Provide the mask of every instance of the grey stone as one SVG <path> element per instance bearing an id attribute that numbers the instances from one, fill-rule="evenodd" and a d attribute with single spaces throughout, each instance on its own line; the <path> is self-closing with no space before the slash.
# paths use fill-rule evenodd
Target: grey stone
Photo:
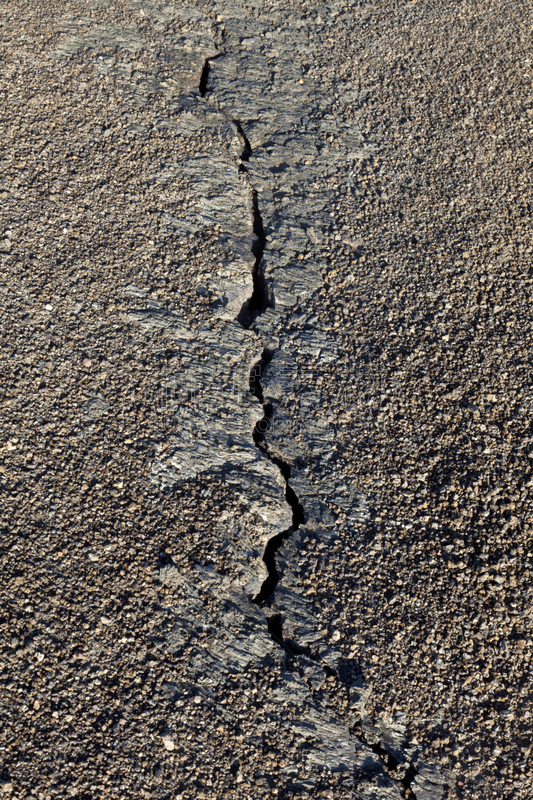
<path id="1" fill-rule="evenodd" d="M 101 396 L 95 396 L 88 401 L 85 406 L 85 415 L 88 419 L 97 420 L 107 413 L 108 413 L 111 407 L 109 403 Z"/>

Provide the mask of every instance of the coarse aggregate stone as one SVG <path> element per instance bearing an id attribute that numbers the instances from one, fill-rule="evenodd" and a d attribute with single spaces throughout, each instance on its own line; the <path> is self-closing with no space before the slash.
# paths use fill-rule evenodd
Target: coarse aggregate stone
<path id="1" fill-rule="evenodd" d="M 527 126 L 528 15 L 520 4 L 371 4 L 192 3 L 98 2 L 38 8 L 10 4 L 3 24 L 6 47 L 2 260 L 5 331 L 3 367 L 5 628 L 2 787 L 13 796 L 284 797 L 395 798 L 528 797 L 528 634 L 529 342 Z M 269 538 L 291 532 L 275 555 L 280 582 L 264 604 L 253 603 L 268 573 L 261 556 Z M 253 428 L 266 411 L 271 418 L 265 436 L 254 443 Z M 249 391 L 251 369 L 263 396 Z"/>

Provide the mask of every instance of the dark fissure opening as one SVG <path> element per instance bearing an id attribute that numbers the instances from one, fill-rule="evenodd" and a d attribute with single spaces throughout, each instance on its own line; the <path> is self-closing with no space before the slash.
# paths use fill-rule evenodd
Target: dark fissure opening
<path id="1" fill-rule="evenodd" d="M 390 777 L 405 789 L 405 797 L 408 798 L 414 797 L 411 785 L 419 773 L 409 762 L 399 760 L 379 742 L 375 743 L 369 743 L 364 732 L 362 724 L 359 720 L 350 729 L 351 733 L 358 739 L 372 750 L 383 762 Z"/>
<path id="2" fill-rule="evenodd" d="M 200 77 L 199 84 L 199 94 L 203 99 L 207 92 L 207 87 L 210 69 L 210 62 L 218 58 L 220 54 L 216 54 L 211 57 L 205 60 Z"/>
<path id="3" fill-rule="evenodd" d="M 204 64 L 200 78 L 199 87 L 199 93 L 201 97 L 205 97 L 207 90 L 207 85 L 210 68 L 209 60 L 207 59 Z"/>
<path id="4" fill-rule="evenodd" d="M 277 641 L 281 644 L 283 644 L 283 635 L 282 630 L 281 615 L 277 614 L 267 619 L 267 623 L 268 629 L 273 639 Z"/>
<path id="5" fill-rule="evenodd" d="M 265 348 L 259 361 L 253 367 L 250 372 L 249 383 L 250 392 L 259 400 L 263 407 L 264 416 L 256 425 L 253 432 L 254 443 L 259 447 L 263 442 L 265 434 L 269 428 L 274 409 L 271 403 L 265 402 L 263 391 L 260 378 L 266 367 L 272 360 L 274 352 Z"/>
<path id="6" fill-rule="evenodd" d="M 236 320 L 245 328 L 249 329 L 256 318 L 262 314 L 267 308 L 273 306 L 272 296 L 269 292 L 262 267 L 262 260 L 266 244 L 266 240 L 263 222 L 258 203 L 256 191 L 250 186 L 252 210 L 252 224 L 254 239 L 251 250 L 255 260 L 252 270 L 253 288 L 251 297 L 244 303 Z M 247 175 L 248 171 L 245 165 L 249 160 L 253 152 L 249 141 L 240 122 L 222 109 L 221 112 L 235 128 L 243 145 L 240 155 L 241 164 L 238 171 Z"/>
<path id="7" fill-rule="evenodd" d="M 265 436 L 269 429 L 274 410 L 272 403 L 265 401 L 260 378 L 275 353 L 265 348 L 260 360 L 255 364 L 250 373 L 250 392 L 262 403 L 264 416 L 256 425 L 253 432 L 253 438 L 256 445 L 279 469 L 286 482 L 285 497 L 292 511 L 292 523 L 289 528 L 270 539 L 266 546 L 263 559 L 268 571 L 268 576 L 263 583 L 260 591 L 253 600 L 254 603 L 261 604 L 271 596 L 279 580 L 276 564 L 276 553 L 283 542 L 305 522 L 304 510 L 294 490 L 289 483 L 291 473 L 290 466 L 280 458 L 271 454 L 268 448 Z"/>
<path id="8" fill-rule="evenodd" d="M 279 575 L 276 568 L 275 555 L 284 540 L 290 536 L 293 531 L 291 528 L 270 539 L 267 544 L 264 552 L 263 559 L 268 571 L 268 576 L 263 583 L 260 592 L 253 598 L 253 602 L 260 605 L 272 595 L 279 580 Z M 281 618 L 280 620 L 280 632 L 281 630 Z"/>
<path id="9" fill-rule="evenodd" d="M 262 218 L 258 206 L 257 195 L 252 188 L 252 204 L 254 241 L 252 247 L 252 253 L 255 259 L 252 271 L 253 289 L 251 297 L 244 303 L 236 320 L 245 328 L 249 329 L 257 317 L 261 315 L 267 308 L 273 305 L 267 286 L 262 265 L 263 255 L 266 241 Z"/>
<path id="10" fill-rule="evenodd" d="M 253 290 L 252 295 L 248 303 L 248 312 L 250 319 L 250 326 L 257 316 L 261 315 L 265 311 L 267 307 L 272 307 L 272 300 L 269 295 L 262 265 L 263 255 L 266 241 L 262 218 L 258 208 L 257 197 L 254 190 L 252 197 L 253 213 L 253 231 L 256 238 L 252 250 L 255 260 L 254 266 L 252 271 L 253 283 Z"/>
<path id="11" fill-rule="evenodd" d="M 402 767 L 402 763 L 392 756 L 381 744 L 377 743 L 370 746 L 373 752 L 381 758 L 385 764 L 389 772 L 395 772 Z M 408 790 L 416 777 L 418 773 L 410 764 L 406 770 L 405 775 L 401 778 L 394 776 L 395 779 L 407 790 Z M 411 792 L 409 792 L 407 796 L 411 796 Z M 363 736 L 359 737 L 364 740 Z"/>

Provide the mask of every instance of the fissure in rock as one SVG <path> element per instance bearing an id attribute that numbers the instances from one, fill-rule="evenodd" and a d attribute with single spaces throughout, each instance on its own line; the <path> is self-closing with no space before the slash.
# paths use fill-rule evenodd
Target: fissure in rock
<path id="1" fill-rule="evenodd" d="M 406 767 L 399 762 L 390 752 L 379 743 L 369 745 L 373 752 L 381 758 L 387 769 L 390 776 L 399 782 L 404 789 L 408 790 L 418 774 L 417 770 L 410 764 Z M 393 774 L 399 771 L 400 766 L 404 766 L 405 771 L 403 778 Z M 366 743 L 362 730 L 358 738 L 362 741 Z"/>
<path id="2" fill-rule="evenodd" d="M 250 390 L 263 406 L 264 417 L 256 424 L 252 436 L 257 448 L 278 467 L 285 481 L 285 498 L 292 511 L 292 523 L 290 527 L 270 539 L 265 548 L 263 558 L 268 574 L 258 594 L 253 598 L 253 602 L 260 605 L 272 595 L 279 579 L 275 561 L 276 552 L 284 541 L 304 523 L 305 519 L 303 508 L 296 494 L 290 485 L 290 465 L 270 452 L 265 438 L 274 410 L 272 404 L 265 400 L 260 380 L 262 372 L 272 359 L 274 351 L 265 349 L 260 360 L 250 371 Z M 269 307 L 275 306 L 266 282 L 262 263 L 266 242 L 263 222 L 258 203 L 257 194 L 249 179 L 245 163 L 249 161 L 252 154 L 252 148 L 239 120 L 234 118 L 215 103 L 218 110 L 234 127 L 242 143 L 242 150 L 240 154 L 239 173 L 245 175 L 250 193 L 254 241 L 251 249 L 255 260 L 252 270 L 253 289 L 251 295 L 244 303 L 237 317 L 237 321 L 244 329 L 249 329 L 255 320 Z M 283 641 L 281 619 L 278 614 L 267 619 L 270 634 L 280 645 L 285 646 Z M 199 94 L 203 99 L 206 95 L 211 61 L 219 55 L 205 60 L 199 84 Z"/>
<path id="3" fill-rule="evenodd" d="M 250 328 L 256 318 L 262 314 L 268 307 L 274 307 L 273 298 L 267 287 L 262 266 L 262 260 L 266 242 L 262 217 L 258 206 L 257 193 L 249 180 L 245 162 L 248 162 L 252 153 L 252 148 L 239 120 L 233 117 L 224 109 L 220 107 L 214 98 L 210 99 L 221 115 L 225 117 L 236 131 L 242 143 L 242 148 L 239 160 L 239 172 L 246 177 L 249 190 L 252 210 L 252 225 L 254 237 L 252 252 L 255 260 L 252 270 L 253 290 L 251 296 L 244 303 L 237 317 L 237 321 L 246 329 Z M 201 74 L 199 86 L 199 94 L 204 99 L 206 94 L 211 61 L 219 57 L 220 53 L 206 60 Z"/>
<path id="4" fill-rule="evenodd" d="M 262 217 L 258 205 L 257 193 L 250 181 L 245 164 L 252 154 L 252 149 L 239 121 L 231 116 L 224 110 L 219 108 L 220 113 L 233 125 L 242 143 L 242 150 L 240 154 L 239 172 L 245 176 L 249 191 L 252 214 L 252 228 L 254 236 L 252 247 L 252 253 L 255 259 L 252 271 L 253 288 L 251 297 L 244 303 L 237 317 L 237 321 L 246 329 L 250 328 L 256 318 L 262 314 L 269 307 L 273 307 L 273 299 L 268 290 L 262 266 L 262 262 L 266 241 Z"/>
<path id="5" fill-rule="evenodd" d="M 244 303 L 236 320 L 245 328 L 250 328 L 254 320 L 265 311 L 267 307 L 272 307 L 273 303 L 269 295 L 261 262 L 265 246 L 265 237 L 262 219 L 259 211 L 256 192 L 252 187 L 251 194 L 253 221 L 253 232 L 256 237 L 251 251 L 256 259 L 252 270 L 253 290 L 251 297 Z"/>
<path id="6" fill-rule="evenodd" d="M 210 68 L 210 59 L 206 59 L 201 73 L 199 85 L 199 93 L 202 98 L 206 96 L 205 95 L 207 90 L 207 85 Z"/>
<path id="7" fill-rule="evenodd" d="M 285 497 L 292 511 L 292 523 L 290 527 L 269 540 L 265 549 L 263 559 L 268 571 L 268 576 L 265 580 L 260 591 L 254 599 L 255 603 L 261 604 L 271 596 L 279 580 L 275 562 L 275 555 L 281 544 L 305 522 L 304 510 L 289 482 L 290 476 L 290 466 L 281 459 L 273 455 L 269 450 L 266 440 L 266 434 L 269 429 L 274 409 L 271 403 L 265 400 L 260 379 L 262 372 L 272 359 L 275 352 L 265 349 L 260 360 L 252 369 L 250 375 L 250 390 L 261 403 L 263 407 L 264 416 L 256 425 L 253 432 L 253 438 L 258 449 L 277 466 L 285 480 Z"/>

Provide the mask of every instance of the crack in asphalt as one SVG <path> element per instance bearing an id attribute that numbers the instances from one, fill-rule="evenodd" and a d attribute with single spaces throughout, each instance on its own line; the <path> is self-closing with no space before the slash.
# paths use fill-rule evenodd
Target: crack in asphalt
<path id="1" fill-rule="evenodd" d="M 280 471 L 285 481 L 285 498 L 292 511 L 292 523 L 290 527 L 270 539 L 266 546 L 263 559 L 268 571 L 268 576 L 265 580 L 260 591 L 252 601 L 260 605 L 271 597 L 279 580 L 275 562 L 275 555 L 281 544 L 295 532 L 305 521 L 304 509 L 289 482 L 291 472 L 289 464 L 270 452 L 266 438 L 266 434 L 269 429 L 274 410 L 272 404 L 264 398 L 263 391 L 260 381 L 261 374 L 274 355 L 273 351 L 264 349 L 261 360 L 250 371 L 250 390 L 263 406 L 264 416 L 256 425 L 253 432 L 254 443 L 262 453 L 274 463 Z"/>
<path id="2" fill-rule="evenodd" d="M 411 761 L 401 761 L 392 754 L 390 750 L 383 746 L 382 742 L 373 743 L 369 742 L 364 732 L 361 722 L 357 722 L 355 725 L 351 726 L 350 731 L 356 738 L 372 750 L 381 760 L 385 766 L 389 777 L 400 785 L 407 791 L 411 786 L 420 772 L 414 767 Z M 407 797 L 411 795 L 406 794 Z"/>
<path id="3" fill-rule="evenodd" d="M 237 321 L 244 329 L 249 329 L 256 318 L 262 314 L 268 307 L 274 307 L 274 301 L 272 293 L 268 291 L 261 264 L 266 242 L 262 217 L 258 205 L 257 193 L 250 181 L 245 164 L 252 154 L 252 148 L 239 120 L 231 115 L 217 102 L 216 98 L 210 98 L 210 102 L 227 121 L 231 124 L 240 140 L 242 145 L 241 153 L 234 160 L 238 167 L 239 174 L 243 176 L 249 191 L 249 197 L 252 213 L 253 232 L 255 239 L 252 245 L 252 251 L 255 261 L 252 271 L 253 287 L 252 295 L 243 305 L 237 317 Z M 199 95 L 203 100 L 206 95 L 211 61 L 218 59 L 225 52 L 221 49 L 218 53 L 205 59 L 199 82 Z M 225 33 L 223 28 L 214 32 L 213 37 L 215 46 L 219 48 L 224 45 Z"/>
<path id="4" fill-rule="evenodd" d="M 290 485 L 290 465 L 270 452 L 265 436 L 269 428 L 274 411 L 272 404 L 265 400 L 260 378 L 265 368 L 273 358 L 275 351 L 264 349 L 260 360 L 252 367 L 249 377 L 249 390 L 263 406 L 263 418 L 256 424 L 252 434 L 255 445 L 279 470 L 285 480 L 285 498 L 292 511 L 292 525 L 268 540 L 264 551 L 263 558 L 268 574 L 259 592 L 252 600 L 260 606 L 271 597 L 279 580 L 275 562 L 276 553 L 284 541 L 292 535 L 305 521 L 303 508 L 296 494 Z M 254 239 L 252 253 L 255 259 L 252 271 L 253 290 L 251 295 L 243 304 L 236 320 L 244 329 L 250 329 L 256 319 L 268 308 L 274 308 L 274 298 L 268 288 L 262 267 L 262 261 L 266 243 L 263 221 L 259 207 L 257 193 L 250 181 L 245 163 L 249 161 L 253 151 L 249 141 L 244 132 L 240 121 L 229 114 L 212 98 L 212 103 L 234 128 L 242 144 L 242 151 L 235 160 L 249 190 Z M 291 651 L 283 640 L 281 620 L 281 616 L 277 614 L 266 618 L 271 637 L 285 649 Z M 205 60 L 199 84 L 200 97 L 205 98 L 211 61 L 219 57 L 220 53 Z"/>
<path id="5" fill-rule="evenodd" d="M 251 600 L 263 609 L 270 637 L 291 656 L 296 656 L 303 651 L 284 640 L 282 617 L 271 600 L 280 579 L 276 566 L 276 554 L 284 542 L 304 524 L 306 520 L 303 506 L 290 483 L 291 469 L 289 464 L 270 450 L 266 436 L 270 428 L 275 409 L 272 403 L 265 398 L 260 378 L 275 355 L 275 350 L 264 348 L 260 358 L 251 369 L 249 375 L 249 391 L 262 404 L 263 416 L 255 425 L 252 435 L 255 446 L 277 467 L 285 482 L 285 498 L 292 511 L 292 522 L 290 526 L 269 539 L 265 547 L 263 558 L 268 574 L 259 591 Z M 275 308 L 274 297 L 267 284 L 262 266 L 263 256 L 266 246 L 266 238 L 256 190 L 250 180 L 246 165 L 253 153 L 250 143 L 243 130 L 241 122 L 221 107 L 215 98 L 209 98 L 208 102 L 228 121 L 235 131 L 242 145 L 241 153 L 233 158 L 249 193 L 254 238 L 251 250 L 255 260 L 252 269 L 252 293 L 242 306 L 235 320 L 245 329 L 250 329 L 257 318 L 269 308 Z M 357 740 L 368 747 L 378 756 L 384 771 L 405 796 L 412 796 L 412 784 L 419 772 L 409 763 L 399 762 L 381 742 L 371 744 L 367 742 L 362 727 L 357 724 L 350 729 L 350 734 Z M 199 93 L 201 98 L 206 98 L 211 61 L 223 55 L 222 51 L 206 59 L 200 76 Z M 308 655 L 311 660 L 322 666 L 326 673 L 338 677 L 336 670 L 324 664 L 318 659 Z M 306 679 L 311 696 L 316 700 L 314 690 Z M 223 31 L 216 46 L 223 44 Z"/>

